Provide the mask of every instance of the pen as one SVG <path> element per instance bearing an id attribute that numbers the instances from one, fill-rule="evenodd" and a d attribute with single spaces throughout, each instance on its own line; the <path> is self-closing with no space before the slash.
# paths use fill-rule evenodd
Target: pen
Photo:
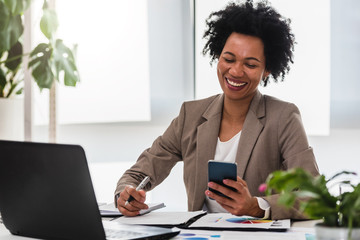
<path id="1" fill-rule="evenodd" d="M 136 191 L 138 191 L 142 189 L 143 189 L 144 186 L 149 182 L 150 178 L 149 176 L 146 176 L 136 188 Z M 125 206 L 133 200 L 134 200 L 133 196 L 131 194 L 128 199 L 125 203 Z"/>

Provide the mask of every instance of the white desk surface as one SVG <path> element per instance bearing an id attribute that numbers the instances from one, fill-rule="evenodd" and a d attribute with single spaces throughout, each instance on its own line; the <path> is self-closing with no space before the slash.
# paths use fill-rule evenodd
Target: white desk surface
<path id="1" fill-rule="evenodd" d="M 305 221 L 293 222 L 292 226 L 289 232 L 282 233 L 274 232 L 239 232 L 229 231 L 218 233 L 212 230 L 212 234 L 220 234 L 223 238 L 217 238 L 218 240 L 225 239 L 232 239 L 236 238 L 241 237 L 241 239 L 264 239 L 268 240 L 277 239 L 287 239 L 291 240 L 298 239 L 306 240 L 305 233 L 314 234 L 314 230 L 313 226 L 320 221 L 318 220 L 311 220 Z M 30 238 L 17 236 L 11 234 L 1 222 L 0 224 L 0 240 L 19 240 L 34 239 Z M 207 232 L 205 231 L 191 230 L 191 232 L 201 234 Z M 185 237 L 178 236 L 173 239 L 185 239 Z M 186 233 L 188 230 L 184 230 L 180 233 Z"/>

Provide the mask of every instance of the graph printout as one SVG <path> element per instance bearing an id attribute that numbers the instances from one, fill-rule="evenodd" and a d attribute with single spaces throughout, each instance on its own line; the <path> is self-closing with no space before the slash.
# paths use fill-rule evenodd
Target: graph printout
<path id="1" fill-rule="evenodd" d="M 206 215 L 202 217 L 192 224 L 191 223 L 190 228 L 225 228 L 255 228 L 272 230 L 281 229 L 286 229 L 290 228 L 290 219 L 280 220 L 268 220 L 256 218 L 248 216 L 236 216 L 229 213 L 212 213 Z"/>

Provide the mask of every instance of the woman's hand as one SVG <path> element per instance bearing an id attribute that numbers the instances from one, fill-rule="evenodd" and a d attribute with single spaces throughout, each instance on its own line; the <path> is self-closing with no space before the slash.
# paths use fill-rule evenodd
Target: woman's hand
<path id="1" fill-rule="evenodd" d="M 237 182 L 229 179 L 222 180 L 224 184 L 237 190 L 235 191 L 232 190 L 220 185 L 213 182 L 209 182 L 208 185 L 211 188 L 220 192 L 229 197 L 230 198 L 223 197 L 216 194 L 208 190 L 205 191 L 205 194 L 209 197 L 215 200 L 226 210 L 230 213 L 234 215 L 247 215 L 257 217 L 263 217 L 265 212 L 258 206 L 258 202 L 256 198 L 252 197 L 248 189 L 247 184 L 244 180 L 237 176 Z"/>
<path id="2" fill-rule="evenodd" d="M 121 213 L 125 216 L 134 216 L 139 215 L 139 211 L 142 209 L 147 209 L 148 207 L 149 206 L 144 203 L 146 199 L 146 192 L 143 190 L 136 191 L 135 187 L 130 186 L 126 186 L 124 190 L 121 192 L 119 197 L 117 201 L 117 207 Z M 130 202 L 126 203 L 130 195 L 135 199 Z"/>

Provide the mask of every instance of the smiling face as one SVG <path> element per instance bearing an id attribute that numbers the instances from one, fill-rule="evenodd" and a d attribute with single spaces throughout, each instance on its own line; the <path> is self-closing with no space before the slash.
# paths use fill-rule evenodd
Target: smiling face
<path id="1" fill-rule="evenodd" d="M 219 57 L 217 68 L 217 73 L 219 81 L 226 98 L 230 100 L 251 100 L 255 94 L 258 86 L 261 80 L 262 79 L 268 76 L 269 72 L 265 70 L 265 65 L 264 46 L 261 39 L 253 36 L 236 33 L 234 32 L 229 36 Z"/>

